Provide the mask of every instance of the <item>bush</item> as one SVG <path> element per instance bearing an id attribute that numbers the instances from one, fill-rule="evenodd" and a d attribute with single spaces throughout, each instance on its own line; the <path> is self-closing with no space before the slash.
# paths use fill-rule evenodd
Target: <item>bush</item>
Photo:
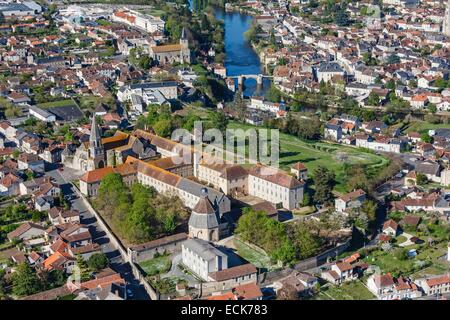
<path id="1" fill-rule="evenodd" d="M 104 253 L 96 253 L 89 257 L 88 261 L 87 262 L 88 267 L 92 270 L 95 271 L 103 269 L 108 266 L 109 261 L 107 257 Z"/>

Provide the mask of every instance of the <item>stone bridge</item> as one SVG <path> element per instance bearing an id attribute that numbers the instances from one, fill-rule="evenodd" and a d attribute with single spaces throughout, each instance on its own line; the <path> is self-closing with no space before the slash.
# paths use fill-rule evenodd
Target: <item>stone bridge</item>
<path id="1" fill-rule="evenodd" d="M 256 80 L 258 85 L 262 85 L 263 81 L 263 78 L 272 78 L 272 76 L 265 75 L 261 74 L 241 74 L 243 75 L 231 76 L 227 77 L 229 78 L 236 79 L 237 77 L 238 81 L 238 85 L 241 86 L 244 84 L 245 79 L 254 79 Z"/>

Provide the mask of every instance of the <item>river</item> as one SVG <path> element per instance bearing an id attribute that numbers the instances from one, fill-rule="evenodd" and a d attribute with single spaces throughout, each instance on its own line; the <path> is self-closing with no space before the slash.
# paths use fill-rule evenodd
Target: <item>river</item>
<path id="1" fill-rule="evenodd" d="M 227 12 L 222 8 L 218 7 L 214 7 L 214 15 L 216 19 L 224 21 L 225 37 L 225 66 L 227 70 L 227 76 L 236 76 L 244 74 L 263 74 L 263 67 L 257 54 L 245 37 L 244 33 L 249 29 L 252 23 L 253 17 L 248 15 L 237 12 Z M 246 79 L 244 83 L 244 96 L 263 96 L 270 86 L 271 82 L 269 78 L 264 78 L 262 87 L 257 86 L 256 80 L 252 79 Z M 192 11 L 192 1 L 190 1 L 190 6 Z M 237 78 L 235 82 L 237 86 Z"/>

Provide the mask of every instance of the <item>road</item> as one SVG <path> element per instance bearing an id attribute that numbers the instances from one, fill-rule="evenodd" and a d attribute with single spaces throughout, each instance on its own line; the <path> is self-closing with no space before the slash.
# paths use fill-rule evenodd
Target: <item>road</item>
<path id="1" fill-rule="evenodd" d="M 57 169 L 53 169 L 45 173 L 45 175 L 52 177 L 56 183 L 60 184 L 62 192 L 65 196 L 70 195 L 72 196 L 71 205 L 72 209 L 78 210 L 80 213 L 80 217 L 81 223 L 88 226 L 93 237 L 93 241 L 101 245 L 103 253 L 106 254 L 110 262 L 110 267 L 115 271 L 120 273 L 127 283 L 127 288 L 133 292 L 133 299 L 138 300 L 149 300 L 150 298 L 142 286 L 132 273 L 130 265 L 124 261 L 120 253 L 110 242 L 105 231 L 101 229 L 95 217 L 89 212 L 82 199 L 76 196 L 73 185 L 69 182 L 78 179 L 79 175 L 77 172 L 68 168 L 64 168 L 64 172 Z"/>

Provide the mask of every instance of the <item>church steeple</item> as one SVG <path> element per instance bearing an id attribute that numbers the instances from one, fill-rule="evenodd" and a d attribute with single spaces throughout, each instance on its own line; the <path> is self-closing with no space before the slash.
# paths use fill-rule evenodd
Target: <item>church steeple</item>
<path id="1" fill-rule="evenodd" d="M 95 114 L 92 119 L 91 126 L 89 142 L 90 140 L 90 146 L 96 148 L 101 146 L 101 136 L 99 128 L 96 122 L 96 119 Z"/>
<path id="2" fill-rule="evenodd" d="M 89 155 L 93 162 L 93 168 L 100 168 L 104 167 L 105 162 L 105 158 L 104 149 L 101 140 L 101 136 L 99 127 L 97 124 L 95 114 L 92 119 L 91 125 L 91 129 L 89 141 Z"/>
<path id="3" fill-rule="evenodd" d="M 180 41 L 179 42 L 181 47 L 180 58 L 180 62 L 183 63 L 190 63 L 190 56 L 189 43 L 186 30 L 184 26 L 181 33 Z"/>
<path id="4" fill-rule="evenodd" d="M 183 27 L 181 35 L 181 38 L 179 39 L 183 40 L 187 40 L 187 36 L 186 32 L 185 27 Z"/>

